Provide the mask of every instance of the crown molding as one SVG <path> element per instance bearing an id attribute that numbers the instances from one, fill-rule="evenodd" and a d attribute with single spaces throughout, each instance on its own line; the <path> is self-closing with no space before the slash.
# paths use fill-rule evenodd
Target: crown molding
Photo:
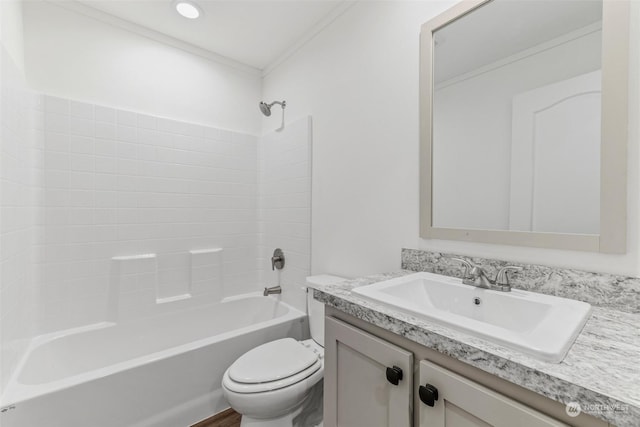
<path id="1" fill-rule="evenodd" d="M 354 6 L 360 0 L 345 0 L 339 4 L 317 23 L 300 37 L 297 42 L 292 45 L 288 48 L 262 70 L 262 77 L 265 77 L 287 60 L 329 26 L 337 19 Z"/>
<path id="2" fill-rule="evenodd" d="M 173 47 L 217 63 L 251 75 L 259 77 L 262 73 L 261 69 L 256 68 L 186 42 L 137 24 L 131 22 L 95 8 L 75 1 L 63 1 L 46 0 L 47 4 L 51 4 L 101 22 L 135 34 Z"/>

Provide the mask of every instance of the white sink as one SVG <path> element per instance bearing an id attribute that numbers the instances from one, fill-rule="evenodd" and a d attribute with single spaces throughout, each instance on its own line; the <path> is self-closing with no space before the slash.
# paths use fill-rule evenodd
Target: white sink
<path id="1" fill-rule="evenodd" d="M 464 284 L 460 279 L 423 272 L 409 275 L 353 289 L 353 293 L 429 321 L 436 322 L 523 352 L 539 360 L 558 364 L 563 359 L 588 319 L 591 309 L 590 304 L 574 300 L 518 290 L 506 292 L 483 289 Z"/>

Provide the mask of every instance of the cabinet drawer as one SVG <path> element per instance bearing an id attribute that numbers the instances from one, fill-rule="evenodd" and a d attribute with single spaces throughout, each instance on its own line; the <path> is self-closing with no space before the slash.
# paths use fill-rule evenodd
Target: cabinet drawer
<path id="1" fill-rule="evenodd" d="M 484 427 L 488 426 L 503 427 L 558 427 L 567 425 L 494 391 L 430 362 L 422 360 L 420 364 L 420 385 L 416 388 L 416 392 L 420 393 L 420 387 L 432 386 L 422 390 L 425 400 L 422 395 L 419 410 L 419 427 Z M 437 401 L 430 401 L 437 392 Z"/>

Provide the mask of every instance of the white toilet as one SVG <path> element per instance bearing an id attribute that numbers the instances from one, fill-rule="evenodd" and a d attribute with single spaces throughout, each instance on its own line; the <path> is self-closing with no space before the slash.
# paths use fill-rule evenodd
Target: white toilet
<path id="1" fill-rule="evenodd" d="M 240 357 L 228 368 L 223 377 L 222 385 L 223 393 L 233 409 L 242 415 L 241 427 L 278 427 L 293 426 L 294 420 L 302 411 L 304 402 L 308 401 L 315 386 L 322 380 L 324 371 L 324 305 L 313 299 L 313 294 L 310 290 L 307 294 L 307 309 L 309 317 L 310 332 L 312 339 L 300 341 L 290 338 L 279 339 L 259 346 L 249 351 Z M 330 284 L 337 283 L 346 279 L 328 275 L 320 275 L 307 278 L 307 284 Z"/>

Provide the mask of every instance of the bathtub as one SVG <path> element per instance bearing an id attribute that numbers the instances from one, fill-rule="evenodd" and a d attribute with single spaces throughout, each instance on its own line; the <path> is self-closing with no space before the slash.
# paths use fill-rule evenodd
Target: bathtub
<path id="1" fill-rule="evenodd" d="M 272 297 L 252 296 L 231 298 L 220 303 L 123 323 L 103 323 L 35 338 L 2 396 L 0 423 L 3 427 L 176 427 L 189 426 L 229 407 L 222 395 L 221 382 L 225 370 L 239 355 L 260 344 L 284 337 L 307 338 L 306 314 Z"/>

